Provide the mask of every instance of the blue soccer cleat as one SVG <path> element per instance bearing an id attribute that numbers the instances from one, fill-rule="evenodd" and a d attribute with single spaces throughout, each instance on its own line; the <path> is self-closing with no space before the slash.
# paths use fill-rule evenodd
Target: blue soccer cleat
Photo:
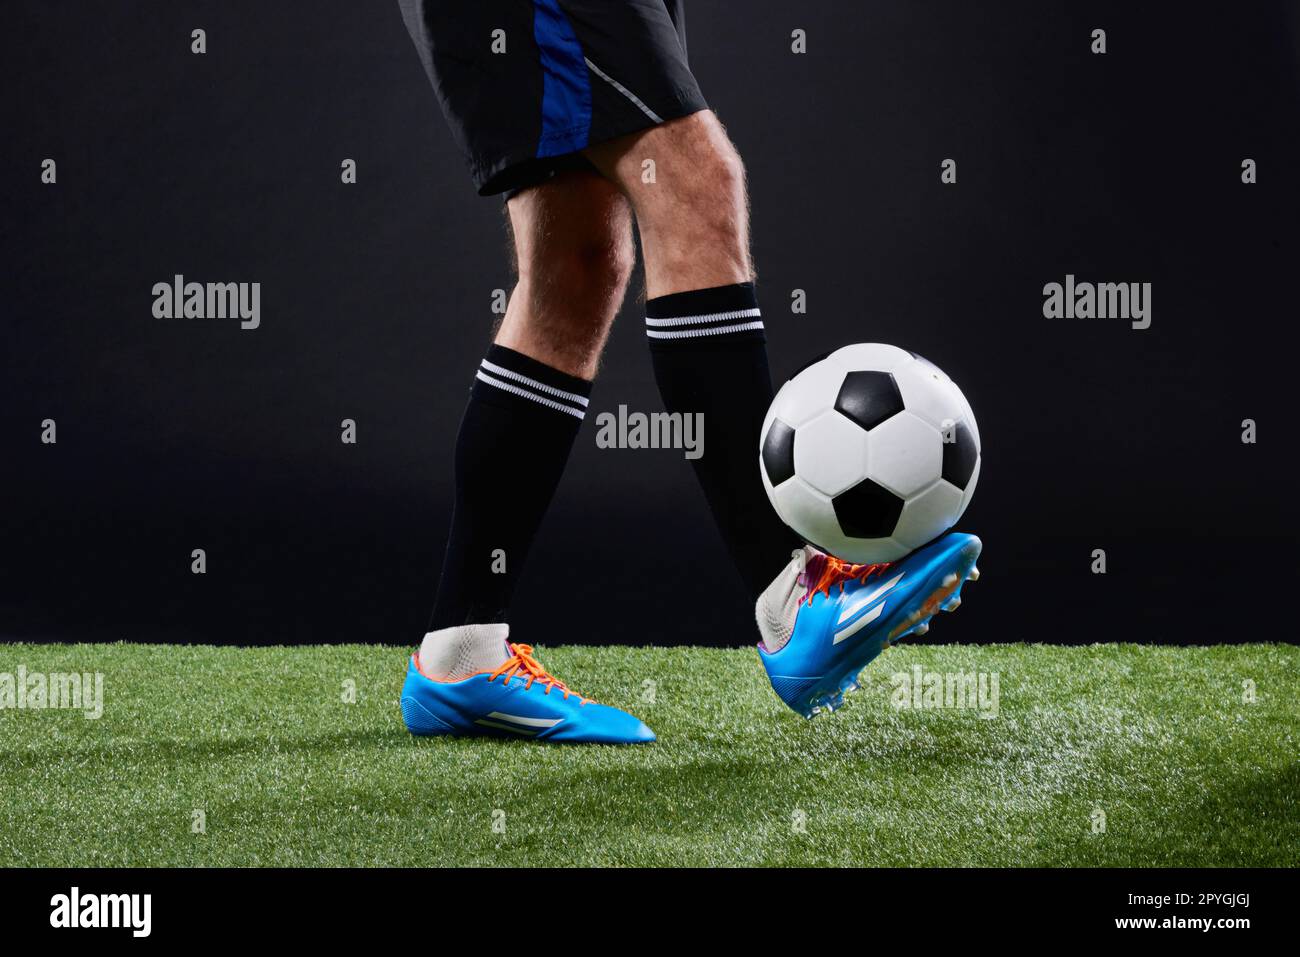
<path id="1" fill-rule="evenodd" d="M 889 646 L 908 636 L 925 634 L 934 613 L 956 610 L 964 582 L 979 578 L 975 565 L 982 547 L 980 539 L 970 534 L 950 533 L 896 562 L 879 565 L 853 565 L 809 548 L 796 551 L 790 564 L 757 601 L 756 613 L 763 640 L 759 645 L 760 657 L 776 693 L 790 708 L 807 717 L 842 706 L 845 694 L 857 689 L 859 672 Z"/>
<path id="2" fill-rule="evenodd" d="M 547 673 L 533 657 L 530 645 L 509 643 L 510 657 L 493 671 L 483 671 L 458 680 L 442 681 L 429 678 L 420 670 L 418 653 L 411 657 L 400 703 L 403 719 L 409 731 L 414 735 L 501 736 L 552 742 L 622 744 L 653 742 L 656 736 L 643 722 L 626 712 L 584 698 Z"/>

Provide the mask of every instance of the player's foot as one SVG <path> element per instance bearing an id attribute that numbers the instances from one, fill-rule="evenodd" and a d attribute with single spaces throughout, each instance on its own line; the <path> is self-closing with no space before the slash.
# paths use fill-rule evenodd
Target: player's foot
<path id="1" fill-rule="evenodd" d="M 853 565 L 809 548 L 798 550 L 787 567 L 758 599 L 755 611 L 763 641 L 758 645 L 761 659 L 776 693 L 790 708 L 807 717 L 842 706 L 845 694 L 857 689 L 859 672 L 887 647 L 909 636 L 924 634 L 934 613 L 956 610 L 964 582 L 979 577 L 975 564 L 983 545 L 975 535 L 950 533 L 896 562 L 882 565 Z"/>
<path id="2" fill-rule="evenodd" d="M 432 677 L 421 669 L 419 652 L 411 656 L 401 698 L 401 712 L 408 730 L 414 735 L 501 736 L 552 742 L 623 744 L 654 742 L 655 734 L 637 718 L 623 711 L 586 699 L 546 672 L 533 656 L 530 645 L 507 643 L 508 657 L 499 666 L 447 681 Z"/>

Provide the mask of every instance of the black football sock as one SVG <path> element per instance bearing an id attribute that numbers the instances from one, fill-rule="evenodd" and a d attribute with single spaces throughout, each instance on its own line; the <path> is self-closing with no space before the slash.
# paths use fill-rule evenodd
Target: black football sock
<path id="1" fill-rule="evenodd" d="M 692 462 L 710 508 L 751 597 L 756 598 L 790 559 L 791 550 L 803 544 L 776 516 L 763 487 L 758 466 L 761 426 L 773 396 L 761 315 L 752 282 L 672 294 L 646 302 L 646 324 L 656 381 L 668 412 L 703 413 L 704 435 L 703 455 Z"/>
<path id="2" fill-rule="evenodd" d="M 451 529 L 430 627 L 430 631 L 461 625 L 506 621 L 510 598 L 534 538 L 557 487 L 586 410 L 592 382 L 569 375 L 505 347 L 492 344 L 478 371 L 460 427 L 455 454 L 455 497 Z"/>

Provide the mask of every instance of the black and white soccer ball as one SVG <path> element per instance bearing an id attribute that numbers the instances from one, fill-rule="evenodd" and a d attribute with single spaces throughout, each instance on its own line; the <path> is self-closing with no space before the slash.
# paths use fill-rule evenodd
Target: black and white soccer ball
<path id="1" fill-rule="evenodd" d="M 780 518 L 811 545 L 844 560 L 861 563 L 892 562 L 937 537 L 955 524 L 970 503 L 980 471 L 980 438 L 972 410 L 958 386 L 934 364 L 901 348 L 875 343 L 847 345 L 804 368 L 782 386 L 765 417 L 760 446 L 760 470 L 767 493 Z"/>

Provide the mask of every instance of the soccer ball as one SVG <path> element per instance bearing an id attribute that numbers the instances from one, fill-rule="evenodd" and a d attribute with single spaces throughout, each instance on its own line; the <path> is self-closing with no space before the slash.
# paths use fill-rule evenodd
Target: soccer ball
<path id="1" fill-rule="evenodd" d="M 980 438 L 972 410 L 959 388 L 935 364 L 895 346 L 874 343 L 848 345 L 808 365 L 783 385 L 770 406 L 761 432 L 760 471 L 769 499 L 782 520 L 810 544 L 845 561 L 876 563 L 896 560 L 942 534 L 960 518 L 971 500 L 980 470 Z"/>

